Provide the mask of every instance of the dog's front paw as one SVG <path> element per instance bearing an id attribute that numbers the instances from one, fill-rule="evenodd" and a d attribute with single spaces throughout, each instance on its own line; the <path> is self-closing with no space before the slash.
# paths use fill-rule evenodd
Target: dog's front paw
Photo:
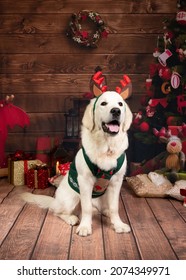
<path id="1" fill-rule="evenodd" d="M 84 236 L 85 237 L 91 234 L 92 234 L 92 230 L 91 226 L 83 226 L 79 225 L 77 228 L 76 233 L 80 235 L 80 236 Z"/>
<path id="2" fill-rule="evenodd" d="M 67 223 L 73 226 L 78 224 L 79 222 L 79 218 L 78 217 L 74 215 L 70 215 L 68 219 L 67 218 Z"/>
<path id="3" fill-rule="evenodd" d="M 120 223 L 118 223 L 114 225 L 114 229 L 116 233 L 127 233 L 131 231 L 131 229 L 129 225 L 122 222 Z"/>
<path id="4" fill-rule="evenodd" d="M 77 216 L 73 215 L 59 214 L 55 214 L 62 219 L 68 224 L 72 226 L 77 225 L 79 222 L 79 218 Z"/>

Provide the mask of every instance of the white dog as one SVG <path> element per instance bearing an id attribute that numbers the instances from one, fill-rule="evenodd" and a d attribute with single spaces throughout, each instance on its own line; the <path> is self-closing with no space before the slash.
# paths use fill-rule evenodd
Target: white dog
<path id="1" fill-rule="evenodd" d="M 128 137 L 127 133 L 132 121 L 132 114 L 128 106 L 121 96 L 116 91 L 106 91 L 100 96 L 91 100 L 85 111 L 82 122 L 82 129 L 81 133 L 82 143 L 82 147 L 78 152 L 73 163 L 71 165 L 71 169 L 66 175 L 61 182 L 55 193 L 55 198 L 42 195 L 36 195 L 27 193 L 22 196 L 28 202 L 35 203 L 44 208 L 49 208 L 58 216 L 69 224 L 72 225 L 78 224 L 79 220 L 75 213 L 79 203 L 81 206 L 81 219 L 76 232 L 81 236 L 86 236 L 92 233 L 92 209 L 94 205 L 101 213 L 110 217 L 114 229 L 117 233 L 130 232 L 130 227 L 121 221 L 118 211 L 119 205 L 119 196 L 124 174 L 125 174 L 127 163 L 125 152 L 128 146 Z"/>

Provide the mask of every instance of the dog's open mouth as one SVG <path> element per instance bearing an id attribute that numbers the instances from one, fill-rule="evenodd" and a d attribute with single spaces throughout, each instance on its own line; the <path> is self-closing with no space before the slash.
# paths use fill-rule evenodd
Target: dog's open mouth
<path id="1" fill-rule="evenodd" d="M 118 133 L 119 131 L 120 125 L 119 121 L 115 120 L 112 121 L 108 123 L 104 123 L 103 121 L 102 125 L 103 131 L 110 134 L 114 134 L 113 135 Z"/>

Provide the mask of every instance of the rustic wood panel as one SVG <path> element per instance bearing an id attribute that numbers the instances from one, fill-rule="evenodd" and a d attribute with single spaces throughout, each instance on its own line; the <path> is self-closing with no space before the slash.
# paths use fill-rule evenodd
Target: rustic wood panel
<path id="1" fill-rule="evenodd" d="M 71 15 L 67 14 L 57 14 L 53 15 L 49 14 L 29 14 L 10 14 L 0 15 L 1 22 L 0 25 L 0 34 L 32 34 L 30 33 L 39 34 L 46 34 L 61 34 L 65 32 L 71 19 Z M 117 14 L 104 14 L 102 17 L 110 32 L 111 33 L 162 33 L 163 18 L 169 18 L 173 16 L 172 14 L 154 14 L 153 16 L 154 20 L 152 21 L 152 14 L 127 14 L 119 13 Z M 45 20 L 47 15 L 47 21 Z"/>
<path id="2" fill-rule="evenodd" d="M 3 73 L 0 77 L 0 89 L 4 94 L 17 93 L 21 94 L 26 92 L 32 94 L 33 94 L 33 98 L 37 98 L 37 95 L 34 93 L 50 93 L 55 99 L 55 93 L 59 93 L 72 94 L 78 96 L 83 93 L 89 91 L 89 87 L 90 75 L 86 74 L 79 75 L 73 74 L 69 75 L 61 74 L 39 74 L 35 75 L 29 74 L 26 75 L 22 74 L 11 74 L 7 75 Z M 145 86 L 145 80 L 148 76 L 147 74 L 143 74 L 139 75 L 135 74 L 131 74 L 130 77 L 132 81 L 133 87 L 133 93 L 140 92 L 144 92 Z M 107 75 L 108 83 L 108 87 L 111 89 L 115 89 L 116 86 L 120 85 L 120 80 L 123 74 L 121 73 L 120 75 L 118 74 Z M 45 100 L 45 95 L 43 95 L 43 103 Z"/>
<path id="3" fill-rule="evenodd" d="M 147 53 L 151 53 L 156 45 L 157 35 L 151 34 L 109 34 L 109 38 L 101 39 L 98 44 L 98 48 L 85 48 L 81 47 L 74 42 L 63 34 L 59 35 L 30 34 L 21 34 L 15 35 L 1 35 L 0 47 L 1 53 L 20 53 L 24 54 L 29 53 L 36 53 L 40 54 L 45 53 L 50 54 L 54 53 L 59 54 L 63 53 L 74 54 L 80 53 L 81 54 L 87 53 L 91 54 L 96 53 L 100 54 L 111 53 L 129 53 L 127 54 L 140 53 L 144 54 Z"/>
<path id="4" fill-rule="evenodd" d="M 185 222 L 186 222 L 186 212 L 182 204 L 183 203 L 178 202 L 180 201 L 174 200 L 172 198 L 171 202 L 175 208 L 178 212 Z"/>
<path id="5" fill-rule="evenodd" d="M 13 185 L 9 184 L 7 184 L 7 180 L 3 179 L 1 179 L 0 182 L 0 203 L 2 203 L 5 198 L 9 193 L 10 192 L 11 192 L 14 187 Z"/>
<path id="6" fill-rule="evenodd" d="M 142 74 L 148 72 L 150 63 L 153 61 L 153 57 L 152 53 L 148 54 L 92 54 L 90 59 L 90 54 L 84 53 L 83 56 L 83 61 L 81 55 L 77 54 L 72 55 L 62 54 L 0 54 L 0 73 L 3 74 L 65 74 L 69 75 L 74 74 L 78 75 L 79 74 L 91 73 L 97 65 L 101 65 L 104 73 L 117 74 L 121 75 L 121 73 L 136 74 Z"/>
<path id="7" fill-rule="evenodd" d="M 89 0 L 88 2 L 85 0 L 76 1 L 72 0 L 65 1 L 65 0 L 60 1 L 54 0 L 37 1 L 33 0 L 20 1 L 16 1 L 16 6 L 14 0 L 0 0 L 0 6 L 2 13 L 73 13 L 79 10 L 86 9 L 95 11 L 99 11 L 99 13 L 133 13 L 170 13 L 176 11 L 176 2 L 173 0 L 164 0 L 166 1 L 156 0 L 138 1 L 134 0 L 129 2 L 128 0 L 108 0 L 106 3 L 105 0 L 100 0 L 98 3 L 93 0 Z"/>

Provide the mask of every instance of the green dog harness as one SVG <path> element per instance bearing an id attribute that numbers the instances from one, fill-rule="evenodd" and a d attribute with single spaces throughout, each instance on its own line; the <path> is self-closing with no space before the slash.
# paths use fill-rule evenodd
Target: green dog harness
<path id="1" fill-rule="evenodd" d="M 98 166 L 91 162 L 85 151 L 83 147 L 82 146 L 83 155 L 86 162 L 88 166 L 94 177 L 98 178 L 97 179 L 96 183 L 94 185 L 92 196 L 94 198 L 98 197 L 104 194 L 107 189 L 110 180 L 112 176 L 118 172 L 123 164 L 123 163 L 125 159 L 125 153 L 122 154 L 117 160 L 117 167 L 108 171 L 101 170 Z M 80 193 L 79 186 L 77 178 L 78 176 L 76 167 L 75 163 L 75 159 L 71 164 L 68 176 L 68 182 L 71 188 L 77 192 Z"/>

